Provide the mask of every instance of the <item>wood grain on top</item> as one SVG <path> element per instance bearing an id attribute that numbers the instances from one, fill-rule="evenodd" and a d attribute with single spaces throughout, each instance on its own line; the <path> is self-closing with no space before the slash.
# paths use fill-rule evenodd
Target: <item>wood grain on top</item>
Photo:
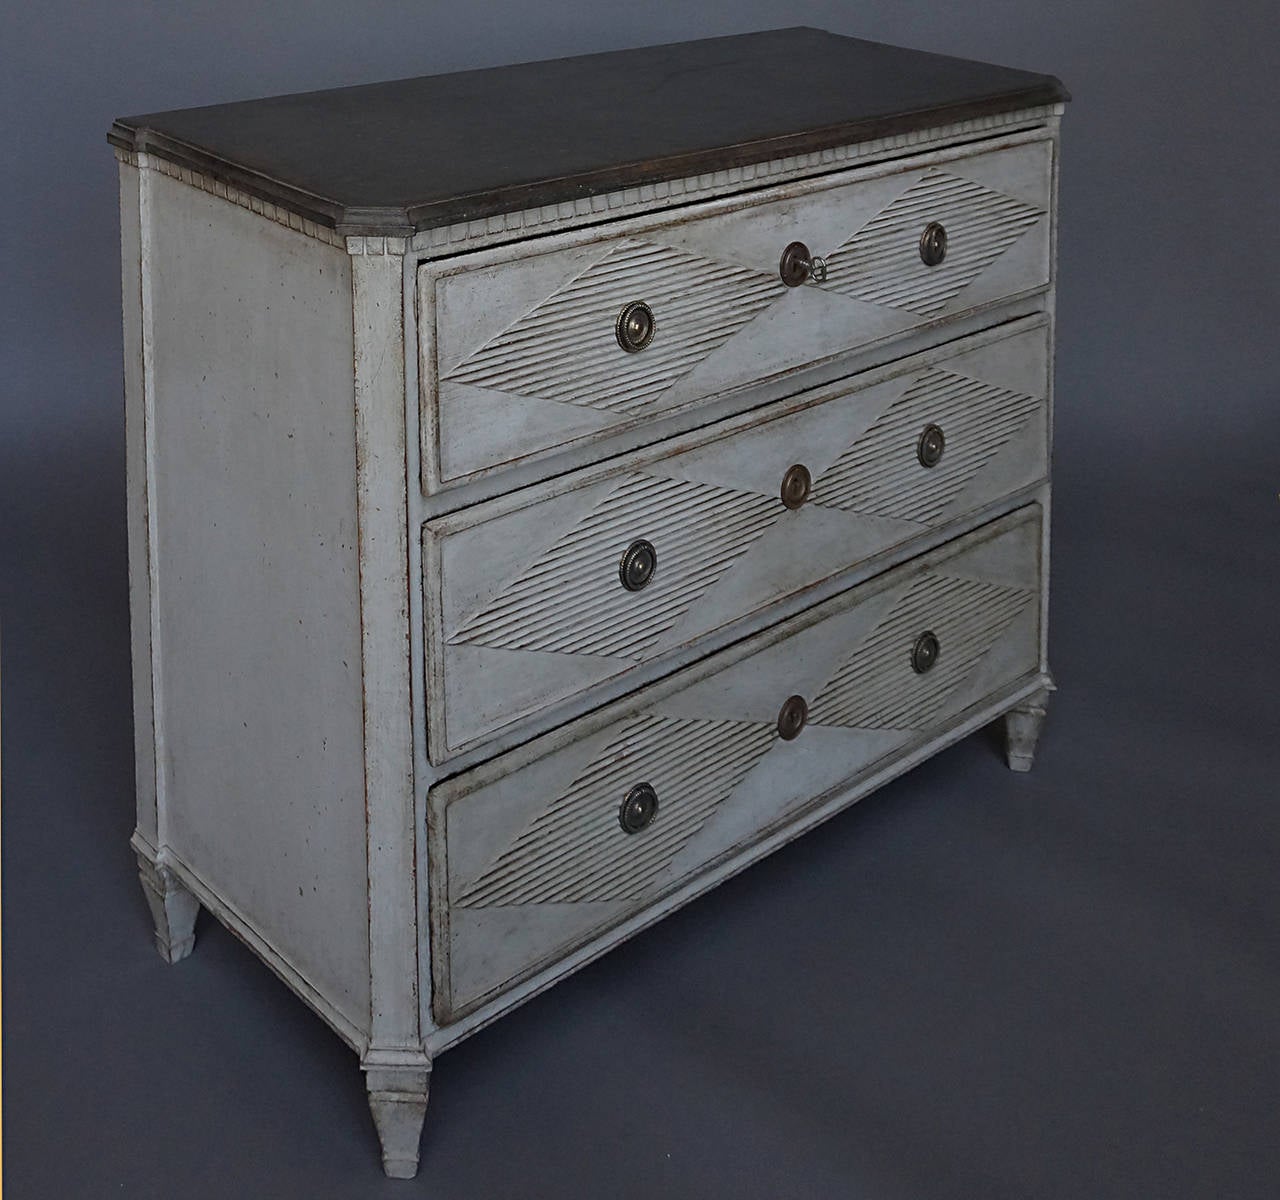
<path id="1" fill-rule="evenodd" d="M 1068 93 L 1054 77 L 799 28 L 795 28 L 120 118 L 108 136 L 115 145 L 158 155 L 251 192 L 317 222 L 351 232 L 396 234 L 652 182 L 841 145 L 1009 110 L 1065 101 Z"/>

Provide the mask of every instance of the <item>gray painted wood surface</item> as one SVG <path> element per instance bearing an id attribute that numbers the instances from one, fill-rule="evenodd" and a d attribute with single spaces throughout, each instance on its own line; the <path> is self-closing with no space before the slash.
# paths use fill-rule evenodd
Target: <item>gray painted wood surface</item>
<path id="1" fill-rule="evenodd" d="M 1033 507 L 930 556 L 926 564 L 909 563 L 733 650 L 726 665 L 709 659 L 704 677 L 618 716 L 602 729 L 579 739 L 566 731 L 557 750 L 529 761 L 522 750 L 489 769 L 493 781 L 476 786 L 466 774 L 445 783 L 429 802 L 437 885 L 432 909 L 437 1017 L 443 1023 L 662 896 L 714 862 L 758 839 L 802 808 L 852 782 L 875 763 L 921 741 L 958 714 L 1039 670 L 1040 511 Z M 619 801 L 640 782 L 655 788 L 660 806 L 654 823 L 634 835 L 619 823 Z M 809 719 L 797 738 L 783 741 L 776 728 L 781 704 L 792 694 L 806 698 Z M 921 674 L 912 669 L 911 646 L 928 630 L 942 645 L 935 667 Z"/>
<path id="2" fill-rule="evenodd" d="M 812 587 L 1039 482 L 1047 472 L 1047 328 L 1014 326 L 940 348 L 827 395 L 810 393 L 754 412 L 750 421 L 712 427 L 675 452 L 661 446 L 427 523 L 424 572 L 430 677 L 440 685 L 432 691 L 429 727 L 432 760 L 441 761 L 485 736 L 757 613 L 784 616 L 787 601 L 805 602 Z M 618 560 L 634 538 L 645 538 L 657 549 L 658 570 L 643 592 L 627 592 L 618 581 Z M 792 512 L 780 501 L 780 482 L 792 464 L 803 464 L 813 478 L 809 500 Z M 916 456 L 919 433 L 930 422 L 944 429 L 947 447 L 939 464 L 926 469 Z"/>
<path id="3" fill-rule="evenodd" d="M 190 951 L 198 904 L 229 926 L 359 1054 L 389 1175 L 414 1173 L 433 1057 L 600 953 L 980 725 L 1007 716 L 1011 766 L 1028 765 L 1049 687 L 1046 647 L 1057 111 L 1022 112 L 760 167 L 764 188 L 747 169 L 618 197 L 618 209 L 525 214 L 505 226 L 460 224 L 415 237 L 339 237 L 287 211 L 148 154 L 120 150 L 130 568 L 138 802 L 134 844 L 162 955 L 175 962 Z M 677 372 L 623 420 L 599 403 L 525 396 L 523 381 L 467 382 L 467 408 L 437 403 L 437 341 L 449 342 L 452 368 L 482 362 L 509 329 L 612 254 L 633 297 L 636 244 L 658 244 L 653 279 L 696 258 L 695 280 L 761 279 L 793 235 L 832 259 L 828 287 L 759 285 L 768 301 L 739 323 L 737 301 L 721 301 L 730 333 L 705 355 L 675 338 Z M 891 702 L 902 656 L 859 653 L 910 592 L 904 580 L 940 577 L 960 553 L 966 566 L 948 585 L 1017 593 L 1021 604 L 934 707 L 916 707 L 902 729 L 857 703 Z M 995 201 L 1008 241 L 936 295 L 880 217 L 910 192 L 927 209 L 965 201 L 939 193 L 939 171 L 1036 212 L 1023 222 Z M 634 610 L 615 611 L 590 556 L 511 599 L 519 576 L 585 527 L 602 564 L 610 504 L 620 537 L 645 505 L 661 517 L 659 577 Z M 616 786 L 641 761 L 664 786 L 653 840 L 618 829 Z M 919 475 L 900 439 L 940 404 L 950 433 L 944 466 Z M 976 638 L 1001 605 L 938 601 L 946 646 Z M 792 691 L 810 699 L 811 723 L 794 743 L 764 736 Z M 795 460 L 811 466 L 814 492 L 798 513 L 780 507 L 779 476 Z M 593 770 L 609 795 L 612 841 L 585 816 Z M 880 292 L 869 301 L 847 282 L 860 236 Z M 554 837 L 537 817 L 551 799 L 577 815 Z M 581 331 L 554 317 L 544 331 L 576 349 Z M 842 694 L 833 682 L 846 658 L 865 673 Z M 625 652 L 602 646 L 640 615 Z M 552 382 L 573 391 L 586 376 L 562 372 Z M 520 413 L 554 411 L 537 432 Z M 671 518 L 693 496 L 706 508 Z"/>
<path id="4" fill-rule="evenodd" d="M 151 595 L 150 641 L 159 808 L 152 845 L 213 888 L 354 1027 L 368 1024 L 367 928 L 355 467 L 351 398 L 351 271 L 349 257 L 151 171 L 143 171 L 144 413 L 151 467 L 133 505 L 146 513 L 150 557 L 133 566 Z"/>

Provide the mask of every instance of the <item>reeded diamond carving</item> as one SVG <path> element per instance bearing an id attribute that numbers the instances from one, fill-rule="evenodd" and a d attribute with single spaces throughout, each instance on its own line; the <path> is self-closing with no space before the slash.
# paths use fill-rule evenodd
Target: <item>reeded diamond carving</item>
<path id="1" fill-rule="evenodd" d="M 1044 402 L 1039 398 L 940 368 L 924 372 L 816 481 L 811 496 L 812 503 L 847 511 L 930 524 L 938 521 L 971 480 L 999 454 Z M 946 435 L 946 448 L 940 461 L 932 468 L 921 467 L 914 450 L 922 428 L 931 422 L 940 426 Z"/>
<path id="2" fill-rule="evenodd" d="M 1034 591 L 930 572 L 913 584 L 831 678 L 810 707 L 809 719 L 812 724 L 869 729 L 918 731 L 928 728 L 939 712 L 1017 616 L 1036 599 Z M 911 652 L 917 638 L 926 628 L 937 636 L 940 648 L 936 663 L 927 673 L 917 674 L 911 667 Z"/>
<path id="3" fill-rule="evenodd" d="M 639 412 L 662 411 L 661 397 L 675 382 L 709 356 L 785 290 L 777 276 L 701 256 L 686 250 L 639 240 L 625 240 L 443 376 L 447 380 L 629 416 Z M 624 305 L 643 300 L 653 312 L 656 328 L 651 344 L 631 355 L 619 348 L 614 324 Z"/>
<path id="4" fill-rule="evenodd" d="M 643 714 L 625 723 L 576 780 L 541 809 L 512 845 L 488 866 L 455 903 L 461 907 L 478 908 L 526 904 L 592 902 L 637 899 L 649 889 L 688 841 L 774 743 L 773 727 L 762 723 Z M 619 827 L 618 806 L 635 783 L 648 782 L 657 792 L 659 808 L 651 826 L 631 836 Z"/>
<path id="5" fill-rule="evenodd" d="M 1042 210 L 977 183 L 935 169 L 924 176 L 827 257 L 827 289 L 873 303 L 899 308 L 927 317 L 938 313 L 1044 215 Z M 941 264 L 931 267 L 923 263 L 919 251 L 919 236 L 930 221 L 942 221 L 947 231 L 947 253 Z"/>
<path id="6" fill-rule="evenodd" d="M 778 517 L 782 507 L 770 498 L 706 484 L 632 474 L 612 489 L 544 553 L 522 567 L 489 605 L 465 623 L 448 641 L 505 649 L 593 655 L 638 661 L 707 591 Z M 657 548 L 657 569 L 642 593 L 622 588 L 618 572 L 620 557 L 634 537 L 643 537 Z"/>

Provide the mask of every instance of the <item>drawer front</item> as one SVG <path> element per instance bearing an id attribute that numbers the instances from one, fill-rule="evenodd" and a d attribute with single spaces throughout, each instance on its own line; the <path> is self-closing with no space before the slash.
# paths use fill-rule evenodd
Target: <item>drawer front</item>
<path id="1" fill-rule="evenodd" d="M 837 177 L 684 209 L 677 217 L 625 223 L 626 232 L 605 238 L 589 231 L 536 243 L 426 263 L 419 274 L 424 483 L 429 492 L 583 442 L 594 441 L 789 372 L 1047 285 L 1050 277 L 1050 207 L 1053 143 L 1043 139 L 998 150 L 965 151 L 912 166 L 910 160 Z M 779 272 L 782 251 L 797 240 L 826 262 L 825 278 L 787 287 Z M 653 328 L 643 313 L 619 324 L 628 305 L 646 304 Z"/>
<path id="2" fill-rule="evenodd" d="M 1040 481 L 1047 469 L 1048 328 L 1041 317 L 947 346 L 871 375 L 877 381 L 835 385 L 690 436 L 681 452 L 657 446 L 594 470 L 451 514 L 426 525 L 424 554 L 430 676 L 429 753 L 436 763 L 513 724 L 782 601 L 901 546 Z M 622 561 L 629 553 L 633 571 L 657 562 L 649 577 L 623 581 Z"/>
<path id="3" fill-rule="evenodd" d="M 1038 672 L 1040 660 L 1040 509 L 1035 504 L 890 572 L 592 718 L 439 785 L 427 797 L 433 888 L 430 905 L 436 1018 L 446 1022 L 629 917 L 867 772 L 917 747 Z"/>

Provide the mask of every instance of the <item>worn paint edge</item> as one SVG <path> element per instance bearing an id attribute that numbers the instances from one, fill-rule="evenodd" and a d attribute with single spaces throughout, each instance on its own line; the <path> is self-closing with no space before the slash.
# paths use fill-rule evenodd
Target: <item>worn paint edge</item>
<path id="1" fill-rule="evenodd" d="M 141 835 L 158 838 L 158 802 L 152 654 L 151 563 L 149 524 L 150 499 L 147 480 L 147 430 L 145 406 L 144 291 L 142 260 L 142 175 L 136 165 L 121 162 L 118 171 L 121 224 L 121 266 L 123 377 L 130 640 L 136 826 Z"/>
<path id="2" fill-rule="evenodd" d="M 377 1050 L 420 1050 L 416 908 L 414 736 L 409 605 L 408 452 L 404 415 L 405 375 L 403 262 L 383 245 L 381 255 L 352 255 L 353 397 L 355 408 L 357 507 L 369 939 L 370 1045 Z"/>
<path id="3" fill-rule="evenodd" d="M 154 245 L 153 192 L 146 155 L 140 157 L 139 190 L 142 381 L 142 416 L 143 424 L 149 638 L 151 674 L 151 722 L 155 766 L 156 830 L 157 844 L 163 848 L 167 843 L 168 827 L 167 797 L 168 767 L 162 658 L 158 513 L 154 502 L 158 492 L 157 467 L 154 308 L 152 277 L 154 266 Z"/>
<path id="4" fill-rule="evenodd" d="M 1048 346 L 1048 391 L 1046 396 L 1047 412 L 1047 457 L 1049 480 L 1053 477 L 1056 365 L 1057 350 L 1056 327 L 1058 258 L 1060 161 L 1061 157 L 1060 118 L 1056 117 L 1049 123 L 1053 138 L 1053 154 L 1050 185 L 1050 201 L 1049 260 L 1051 287 L 1046 297 L 1046 313 L 1049 323 Z M 1046 482 L 1040 501 L 1043 509 L 1041 557 L 1042 583 L 1040 600 L 1041 668 L 1047 675 L 1049 671 L 1049 653 L 1048 649 L 1051 557 L 1052 483 Z"/>
<path id="5" fill-rule="evenodd" d="M 152 153 L 134 151 L 115 146 L 115 157 L 123 163 L 145 167 L 247 210 L 285 227 L 340 249 L 344 247 L 345 239 L 333 229 L 281 206 L 203 173 Z"/>

